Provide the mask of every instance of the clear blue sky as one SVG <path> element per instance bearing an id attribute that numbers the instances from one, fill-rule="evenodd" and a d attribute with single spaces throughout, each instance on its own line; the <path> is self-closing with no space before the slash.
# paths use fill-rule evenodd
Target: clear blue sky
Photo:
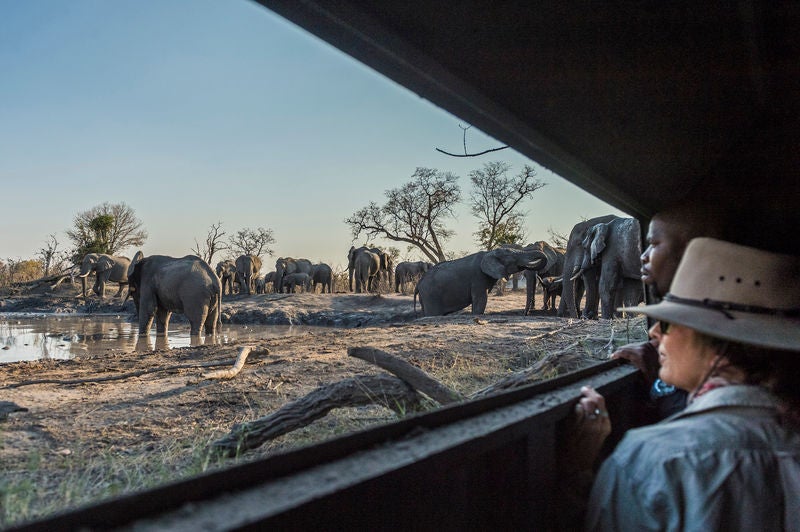
<path id="1" fill-rule="evenodd" d="M 250 0 L 0 0 L 0 179 L 3 195 L 0 259 L 32 258 L 52 232 L 64 246 L 70 245 L 64 231 L 72 226 L 73 215 L 103 202 L 125 202 L 133 208 L 149 234 L 143 253 L 180 256 L 190 253 L 196 239 L 202 242 L 211 224 L 221 221 L 227 234 L 246 227 L 270 227 L 277 241 L 266 265 L 279 256 L 303 257 L 343 265 L 352 239 L 344 219 L 371 201 L 383 203 L 385 190 L 407 183 L 418 165 L 459 174 L 465 201 L 470 187 L 468 173 L 491 159 L 507 161 L 515 172 L 532 163 L 547 185 L 525 203 L 528 241 L 547 239 L 547 227 L 566 233 L 581 219 L 619 212 L 510 149 L 482 158 L 458 159 L 439 154 L 434 147 L 457 151 L 463 148 L 459 120 Z M 453 251 L 477 251 L 473 236 L 477 224 L 464 202 L 457 219 L 447 224 L 458 233 L 446 246 Z M 468 134 L 469 149 L 478 151 L 499 145 L 473 128 Z M 396 245 L 407 257 L 405 246 L 378 240 L 377 245 Z"/>

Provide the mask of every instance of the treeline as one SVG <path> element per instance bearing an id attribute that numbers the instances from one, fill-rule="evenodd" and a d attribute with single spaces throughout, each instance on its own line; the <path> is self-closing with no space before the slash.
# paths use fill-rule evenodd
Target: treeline
<path id="1" fill-rule="evenodd" d="M 455 208 L 463 199 L 457 175 L 435 169 L 418 167 L 407 183 L 385 192 L 386 200 L 382 205 L 373 201 L 343 220 L 351 229 L 352 241 L 382 239 L 406 245 L 409 252 L 417 252 L 427 260 L 434 263 L 455 258 L 458 254 L 446 248 L 446 243 L 456 233 L 447 223 L 455 220 Z M 81 262 L 87 253 L 117 255 L 129 249 L 141 247 L 149 236 L 132 208 L 124 203 L 105 203 L 75 214 L 72 227 L 64 231 L 70 242 L 65 248 L 52 233 L 34 259 L 0 260 L 0 286 L 66 272 Z M 505 244 L 523 245 L 527 237 L 524 223 L 525 213 L 521 208 L 524 201 L 547 184 L 536 178 L 534 167 L 525 165 L 519 173 L 512 175 L 509 163 L 495 161 L 469 173 L 471 187 L 468 195 L 469 209 L 478 222 L 478 230 L 473 233 L 476 244 L 482 249 L 492 249 Z M 241 255 L 272 256 L 276 241 L 272 230 L 264 227 L 242 229 L 231 234 L 226 233 L 220 221 L 211 225 L 205 237 L 195 241 L 190 251 L 210 264 L 222 259 Z M 549 228 L 548 232 L 556 246 L 563 237 Z"/>

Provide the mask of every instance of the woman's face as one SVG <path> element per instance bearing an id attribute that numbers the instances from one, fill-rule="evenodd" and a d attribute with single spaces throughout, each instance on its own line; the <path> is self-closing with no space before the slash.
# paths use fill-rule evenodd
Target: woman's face
<path id="1" fill-rule="evenodd" d="M 643 282 L 653 286 L 660 297 L 667 293 L 678 266 L 685 244 L 680 238 L 678 229 L 668 222 L 655 217 L 649 223 L 647 238 L 648 246 L 641 256 L 641 277 Z"/>
<path id="2" fill-rule="evenodd" d="M 671 323 L 666 334 L 661 331 L 661 322 L 657 322 L 650 330 L 650 337 L 658 340 L 659 344 L 658 350 L 661 367 L 659 373 L 659 378 L 666 383 L 690 392 L 694 390 L 704 381 L 717 356 L 716 352 L 708 345 L 700 341 L 695 331 L 688 327 Z"/>

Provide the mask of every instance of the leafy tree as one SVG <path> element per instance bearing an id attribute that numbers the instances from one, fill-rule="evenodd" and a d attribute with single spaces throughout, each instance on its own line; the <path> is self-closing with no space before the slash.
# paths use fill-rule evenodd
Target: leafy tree
<path id="1" fill-rule="evenodd" d="M 472 214 L 479 219 L 479 229 L 474 234 L 479 245 L 484 249 L 492 249 L 501 244 L 522 244 L 525 237 L 523 227 L 524 214 L 519 209 L 521 202 L 547 184 L 535 178 L 536 170 L 527 164 L 517 176 L 509 177 L 510 165 L 504 162 L 485 162 L 483 169 L 471 171 L 470 176 L 473 186 L 470 196 Z"/>
<path id="2" fill-rule="evenodd" d="M 398 188 L 385 191 L 387 201 L 382 207 L 374 202 L 356 212 L 344 221 L 350 226 L 354 242 L 363 232 L 369 237 L 379 237 L 398 242 L 406 242 L 410 248 L 416 247 L 432 262 L 444 262 L 446 255 L 442 245 L 455 233 L 444 226 L 444 219 L 454 215 L 453 208 L 461 199 L 460 188 L 457 183 L 458 176 L 451 173 L 428 168 L 418 167 L 412 176 L 412 181 Z"/>
<path id="3" fill-rule="evenodd" d="M 133 209 L 125 203 L 112 204 L 105 202 L 86 211 L 79 212 L 73 219 L 73 228 L 65 232 L 75 246 L 72 255 L 73 262 L 79 262 L 85 254 L 93 252 L 99 253 L 118 254 L 127 248 L 134 246 L 141 246 L 147 238 L 147 233 L 142 227 L 141 221 L 137 218 Z"/>
<path id="4" fill-rule="evenodd" d="M 221 252 L 229 249 L 229 245 L 221 239 L 226 233 L 221 228 L 223 222 L 218 222 L 209 228 L 205 241 L 202 245 L 195 238 L 195 246 L 191 251 L 209 264 L 212 264 L 213 257 L 217 252 Z"/>
<path id="5" fill-rule="evenodd" d="M 486 245 L 492 239 L 495 247 L 505 244 L 522 244 L 525 240 L 526 236 L 523 224 L 524 218 L 522 214 L 514 214 L 507 217 L 507 219 L 497 224 L 494 228 L 494 235 L 491 234 L 492 230 L 488 225 L 482 225 L 479 230 L 474 233 L 477 241 L 486 249 L 493 249 Z"/>
<path id="6" fill-rule="evenodd" d="M 260 227 L 255 230 L 246 228 L 239 231 L 232 235 L 229 241 L 229 248 L 237 254 L 242 255 L 251 254 L 260 257 L 264 254 L 273 255 L 274 251 L 268 246 L 276 242 L 271 229 Z"/>
<path id="7" fill-rule="evenodd" d="M 25 260 L 19 259 L 16 260 L 8 258 L 5 263 L 0 260 L 0 286 L 7 286 L 13 283 L 25 282 L 41 278 L 43 275 L 43 265 L 40 260 L 32 259 Z"/>

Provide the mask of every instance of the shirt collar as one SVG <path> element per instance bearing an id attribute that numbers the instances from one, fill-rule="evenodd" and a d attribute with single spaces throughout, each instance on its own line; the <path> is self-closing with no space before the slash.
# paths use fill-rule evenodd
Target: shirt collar
<path id="1" fill-rule="evenodd" d="M 773 410 L 777 409 L 778 399 L 762 386 L 736 384 L 717 388 L 711 390 L 697 398 L 682 411 L 667 419 L 675 419 L 689 416 L 722 407 L 739 407 L 756 408 Z"/>

